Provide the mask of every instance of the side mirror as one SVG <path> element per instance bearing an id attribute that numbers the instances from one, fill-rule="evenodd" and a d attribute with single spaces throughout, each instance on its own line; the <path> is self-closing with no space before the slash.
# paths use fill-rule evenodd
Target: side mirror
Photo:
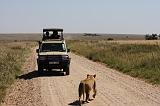
<path id="1" fill-rule="evenodd" d="M 67 52 L 70 52 L 70 49 L 67 49 Z"/>
<path id="2" fill-rule="evenodd" d="M 41 41 L 38 41 L 39 46 L 41 43 Z"/>
<path id="3" fill-rule="evenodd" d="M 39 49 L 36 49 L 36 53 L 40 52 L 39 51 Z"/>

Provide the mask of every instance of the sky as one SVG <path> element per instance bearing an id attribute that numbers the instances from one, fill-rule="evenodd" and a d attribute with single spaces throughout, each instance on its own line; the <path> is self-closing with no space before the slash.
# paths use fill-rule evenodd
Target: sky
<path id="1" fill-rule="evenodd" d="M 117 34 L 115 33 L 122 34 L 141 34 L 160 33 L 160 0 L 0 0 L 0 33 L 40 33 L 43 28 L 63 28 L 65 33 L 112 33 Z"/>

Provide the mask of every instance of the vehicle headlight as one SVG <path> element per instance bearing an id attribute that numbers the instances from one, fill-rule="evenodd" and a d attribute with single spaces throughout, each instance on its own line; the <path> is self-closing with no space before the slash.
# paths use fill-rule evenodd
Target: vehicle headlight
<path id="1" fill-rule="evenodd" d="M 64 60 L 68 60 L 69 58 L 69 56 L 67 55 L 63 55 L 62 58 Z"/>
<path id="2" fill-rule="evenodd" d="M 45 56 L 41 56 L 40 55 L 39 60 L 46 60 L 46 57 Z"/>

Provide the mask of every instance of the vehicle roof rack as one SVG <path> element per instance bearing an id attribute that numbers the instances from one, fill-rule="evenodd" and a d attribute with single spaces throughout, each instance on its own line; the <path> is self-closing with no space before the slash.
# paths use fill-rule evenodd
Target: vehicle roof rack
<path id="1" fill-rule="evenodd" d="M 59 28 L 45 28 L 44 27 L 43 32 L 50 31 L 63 31 L 63 29 Z"/>

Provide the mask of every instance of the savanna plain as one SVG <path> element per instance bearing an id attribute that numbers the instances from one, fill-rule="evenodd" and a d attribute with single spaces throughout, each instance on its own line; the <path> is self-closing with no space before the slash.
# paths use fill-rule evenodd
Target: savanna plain
<path id="1" fill-rule="evenodd" d="M 87 74 L 97 74 L 97 85 L 98 93 L 95 99 L 89 103 L 83 105 L 88 106 L 105 106 L 109 105 L 114 106 L 120 105 L 121 106 L 126 106 L 130 105 L 135 106 L 159 106 L 160 104 L 159 99 L 160 101 L 160 68 L 159 63 L 160 55 L 160 44 L 159 40 L 144 40 L 143 35 L 113 35 L 111 34 L 99 36 L 83 36 L 83 34 L 64 34 L 67 41 L 67 45 L 71 50 L 70 56 L 71 58 L 71 64 L 70 69 L 72 74 L 68 76 L 64 76 L 60 73 L 46 73 L 43 75 L 39 75 L 37 72 L 36 58 L 37 54 L 35 52 L 38 45 L 37 41 L 41 39 L 39 34 L 16 34 L 12 35 L 4 34 L 0 36 L 0 101 L 2 106 L 8 106 L 12 105 L 19 106 L 37 105 L 46 106 L 56 106 L 77 105 L 78 95 L 78 85 L 81 80 L 85 78 Z M 107 39 L 109 38 L 114 38 L 111 40 Z"/>

